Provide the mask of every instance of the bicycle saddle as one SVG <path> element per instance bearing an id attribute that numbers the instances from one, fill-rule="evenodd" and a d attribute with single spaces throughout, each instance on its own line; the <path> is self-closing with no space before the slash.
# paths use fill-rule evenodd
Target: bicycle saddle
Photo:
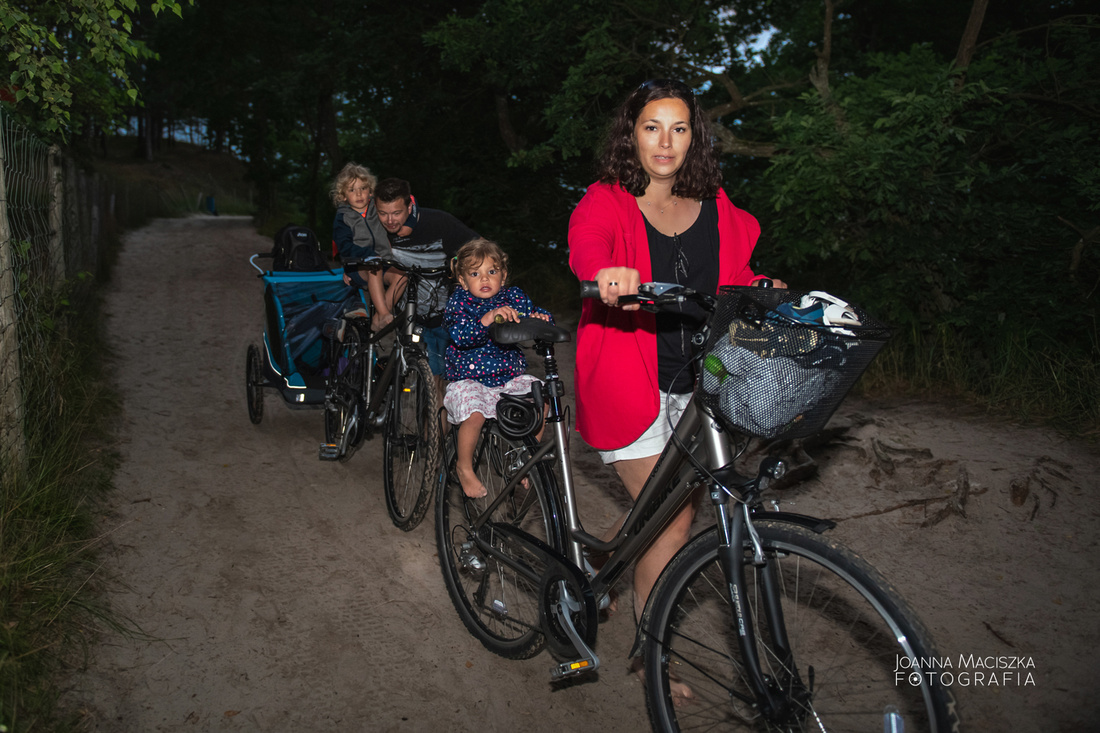
<path id="1" fill-rule="evenodd" d="M 495 323 L 490 326 L 490 337 L 496 342 L 502 344 L 512 344 L 534 340 L 552 343 L 563 343 L 571 340 L 571 334 L 569 330 L 540 319 L 531 317 L 522 317 L 518 323 L 514 322 Z"/>

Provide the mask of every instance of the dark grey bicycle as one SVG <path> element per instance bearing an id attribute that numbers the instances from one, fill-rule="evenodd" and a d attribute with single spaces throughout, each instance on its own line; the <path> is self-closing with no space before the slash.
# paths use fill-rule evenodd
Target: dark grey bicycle
<path id="1" fill-rule="evenodd" d="M 859 326 L 827 327 L 789 321 L 776 313 L 781 303 L 797 303 L 798 293 L 768 289 L 724 288 L 718 298 L 674 285 L 651 283 L 630 299 L 653 311 L 695 301 L 712 315 L 695 337 L 701 378 L 688 407 L 618 535 L 607 543 L 583 530 L 575 497 L 562 388 L 553 345 L 569 340 L 569 331 L 533 319 L 493 327 L 493 337 L 504 344 L 532 341 L 546 372 L 527 402 L 510 398 L 498 404 L 498 418 L 485 423 L 475 454 L 475 468 L 489 495 L 476 501 L 466 498 L 454 473 L 455 444 L 447 440 L 441 465 L 436 510 L 438 552 L 447 589 L 464 624 L 489 650 L 508 658 L 528 658 L 548 647 L 558 661 L 550 671 L 554 680 L 589 673 L 601 666 L 595 651 L 599 612 L 611 590 L 679 508 L 699 492 L 709 499 L 716 524 L 690 541 L 665 568 L 643 611 L 632 655 L 644 655 L 647 706 L 655 730 L 836 731 L 870 732 L 904 724 L 906 731 L 956 731 L 959 723 L 952 692 L 933 675 L 897 676 L 898 666 L 918 666 L 937 655 L 927 631 L 890 583 L 855 554 L 825 536 L 832 522 L 767 508 L 762 498 L 769 484 L 786 470 L 782 460 L 769 456 L 751 477 L 739 475 L 733 465 L 753 434 L 796 437 L 819 431 L 889 334 L 857 308 Z M 793 385 L 818 379 L 815 389 L 803 391 L 796 414 L 789 404 L 775 406 L 782 375 L 740 394 L 725 366 L 731 341 L 737 348 L 792 362 L 785 377 Z M 609 554 L 598 573 L 587 560 L 590 551 Z M 542 425 L 545 405 L 545 436 L 540 444 L 533 437 Z"/>
<path id="2" fill-rule="evenodd" d="M 364 440 L 378 433 L 383 437 L 383 481 L 387 508 L 394 525 L 407 532 L 419 525 L 429 508 L 440 455 L 439 395 L 420 336 L 423 329 L 417 315 L 419 284 L 423 281 L 444 282 L 449 275 L 446 267 L 425 268 L 376 259 L 365 262 L 347 262 L 345 268 L 395 267 L 406 272 L 409 281 L 392 323 L 372 334 L 370 305 L 361 317 L 345 317 L 342 332 L 330 341 L 329 372 L 325 387 L 325 442 L 320 445 L 319 456 L 322 460 L 347 460 Z M 384 341 L 393 341 L 386 349 L 381 346 Z"/>

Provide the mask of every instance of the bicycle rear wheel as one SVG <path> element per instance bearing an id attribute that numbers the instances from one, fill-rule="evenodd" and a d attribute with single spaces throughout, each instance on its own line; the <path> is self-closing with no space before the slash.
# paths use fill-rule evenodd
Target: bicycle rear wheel
<path id="1" fill-rule="evenodd" d="M 540 629 L 540 577 L 545 562 L 526 547 L 487 526 L 480 532 L 489 547 L 477 544 L 471 524 L 501 492 L 534 450 L 534 439 L 514 440 L 503 435 L 493 420 L 485 422 L 474 456 L 474 470 L 489 492 L 486 497 L 474 500 L 466 498 L 455 472 L 456 453 L 453 440 L 448 439 L 436 507 L 436 525 L 438 552 L 445 583 L 457 612 L 467 629 L 489 650 L 508 659 L 525 659 L 538 654 L 546 644 Z M 562 535 L 554 475 L 541 461 L 514 488 L 489 519 L 493 524 L 516 527 L 560 552 Z"/>
<path id="2" fill-rule="evenodd" d="M 649 632 L 645 647 L 647 704 L 654 727 L 662 731 L 716 730 L 731 731 L 882 731 L 888 705 L 900 712 L 906 731 L 954 731 L 959 726 L 951 691 L 927 674 L 914 686 L 905 672 L 896 677 L 900 659 L 930 660 L 936 655 L 926 630 L 890 584 L 863 560 L 841 546 L 797 525 L 764 520 L 755 522 L 769 564 L 775 568 L 783 618 L 792 650 L 789 660 L 777 651 L 764 614 L 763 569 L 751 565 L 751 548 L 746 542 L 746 593 L 741 602 L 755 632 L 761 665 L 768 684 L 784 701 L 788 709 L 773 715 L 762 713 L 749 686 L 738 643 L 738 630 L 719 553 L 718 533 L 715 528 L 692 541 L 670 563 L 659 580 L 642 623 Z M 684 701 L 682 684 L 689 688 L 695 699 Z"/>
<path id="3" fill-rule="evenodd" d="M 347 461 L 361 442 L 364 430 L 363 419 L 363 392 L 366 367 L 363 362 L 367 349 L 358 329 L 351 323 L 345 327 L 342 341 L 334 343 L 329 361 L 330 372 L 326 387 L 324 419 L 326 445 L 332 447 L 326 457 Z"/>
<path id="4" fill-rule="evenodd" d="M 406 369 L 396 371 L 390 397 L 391 403 L 384 432 L 384 490 L 387 509 L 395 526 L 408 532 L 419 525 L 427 511 L 431 497 L 430 489 L 436 476 L 440 451 L 439 396 L 427 358 L 416 350 L 405 350 Z"/>

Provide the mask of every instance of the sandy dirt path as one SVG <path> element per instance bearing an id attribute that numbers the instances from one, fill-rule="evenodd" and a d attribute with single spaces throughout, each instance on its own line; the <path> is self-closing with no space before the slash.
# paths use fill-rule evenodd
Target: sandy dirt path
<path id="1" fill-rule="evenodd" d="M 289 411 L 276 394 L 267 393 L 263 424 L 250 424 L 244 402 L 244 350 L 262 334 L 262 289 L 246 257 L 269 247 L 244 218 L 201 217 L 157 222 L 127 236 L 106 305 L 116 379 L 124 400 L 117 488 L 102 516 L 104 577 L 113 578 L 110 604 L 142 634 L 105 633 L 83 669 L 68 679 L 63 702 L 83 713 L 88 731 L 558 731 L 579 726 L 600 731 L 648 730 L 641 687 L 627 671 L 626 653 L 633 633 L 629 607 L 601 625 L 598 649 L 605 663 L 597 679 L 555 688 L 548 683 L 549 655 L 518 663 L 496 658 L 468 635 L 451 607 L 438 570 L 431 515 L 411 534 L 394 529 L 385 511 L 379 470 L 381 445 L 371 441 L 345 464 L 323 463 L 316 457 L 323 430 L 319 411 Z M 785 508 L 840 520 L 837 534 L 887 574 L 930 626 L 942 654 L 954 663 L 1007 656 L 1031 664 L 1009 683 L 955 686 L 968 731 L 1095 731 L 1099 682 L 1100 514 L 1096 447 L 1069 443 L 1045 431 L 993 424 L 924 404 L 880 405 L 853 402 L 844 406 L 837 422 L 850 427 L 842 442 L 813 452 L 821 467 L 817 478 L 777 495 Z M 588 528 L 601 530 L 623 506 L 614 482 L 576 440 Z"/>

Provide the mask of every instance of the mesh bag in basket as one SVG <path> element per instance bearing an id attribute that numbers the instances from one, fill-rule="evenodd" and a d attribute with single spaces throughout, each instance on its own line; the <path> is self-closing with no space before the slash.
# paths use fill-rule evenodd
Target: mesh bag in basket
<path id="1" fill-rule="evenodd" d="M 890 335 L 888 329 L 856 306 L 845 304 L 845 323 L 826 325 L 799 307 L 805 294 L 797 291 L 737 286 L 720 288 L 696 395 L 719 416 L 740 431 L 762 438 L 799 438 L 820 430 Z"/>

